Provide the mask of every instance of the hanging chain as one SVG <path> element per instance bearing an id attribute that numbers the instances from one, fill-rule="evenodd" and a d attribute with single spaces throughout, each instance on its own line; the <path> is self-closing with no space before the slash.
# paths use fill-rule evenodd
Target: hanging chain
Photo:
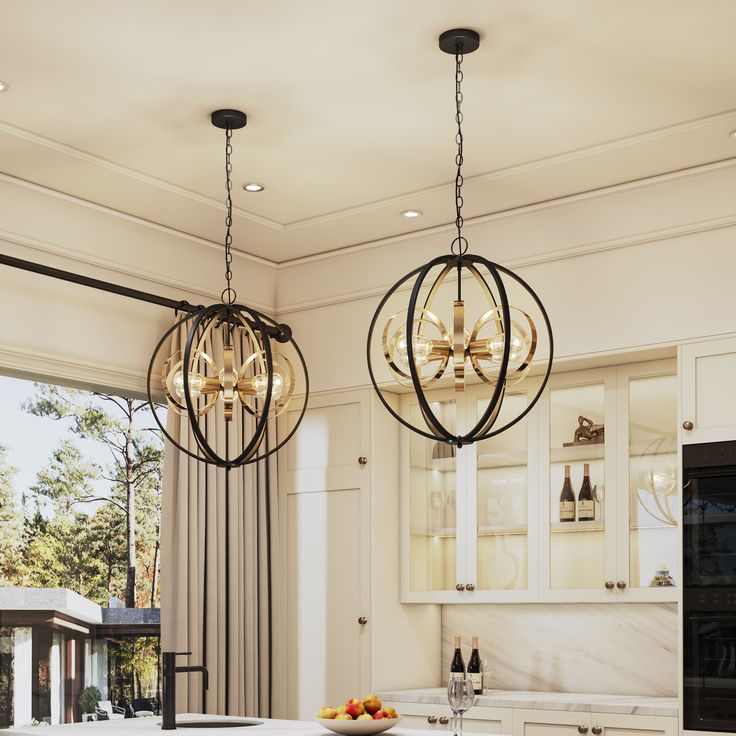
<path id="1" fill-rule="evenodd" d="M 232 274 L 231 266 L 232 264 L 232 237 L 231 233 L 232 221 L 232 183 L 231 179 L 232 167 L 231 161 L 232 147 L 231 141 L 232 135 L 232 130 L 229 123 L 226 129 L 225 158 L 226 188 L 226 213 L 225 222 L 226 226 L 225 247 L 225 276 L 227 283 L 227 287 L 223 291 L 221 295 L 221 302 L 231 304 L 235 301 L 237 294 L 231 286 Z"/>
<path id="2" fill-rule="evenodd" d="M 455 93 L 456 113 L 455 118 L 457 125 L 457 130 L 455 138 L 457 146 L 457 151 L 455 159 L 456 169 L 455 192 L 456 217 L 455 222 L 457 233 L 451 245 L 451 252 L 456 255 L 463 255 L 468 249 L 467 239 L 462 235 L 463 219 L 462 212 L 463 202 L 462 189 L 464 181 L 462 173 L 463 155 L 463 138 L 462 125 L 463 119 L 462 106 L 463 98 L 461 86 L 463 79 L 462 65 L 463 61 L 463 55 L 459 49 L 455 56 L 456 61 L 455 82 Z"/>

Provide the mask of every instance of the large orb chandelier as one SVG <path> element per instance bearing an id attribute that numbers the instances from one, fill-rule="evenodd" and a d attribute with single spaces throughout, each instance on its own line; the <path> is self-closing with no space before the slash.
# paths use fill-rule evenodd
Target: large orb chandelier
<path id="1" fill-rule="evenodd" d="M 464 55 L 474 51 L 481 45 L 478 33 L 467 28 L 445 31 L 439 38 L 439 49 L 455 57 L 455 86 L 454 90 L 456 131 L 455 182 L 456 234 L 447 255 L 438 256 L 402 277 L 383 297 L 370 324 L 367 345 L 368 368 L 373 386 L 385 407 L 404 426 L 425 437 L 459 447 L 489 438 L 508 429 L 526 416 L 543 392 L 551 371 L 553 355 L 553 336 L 548 316 L 540 299 L 523 279 L 508 269 L 481 256 L 468 253 L 468 242 L 463 234 L 463 194 L 462 67 Z M 427 388 L 441 386 L 444 377 L 452 380 L 456 392 L 463 392 L 468 378 L 490 385 L 490 398 L 469 426 L 453 427 L 436 402 L 427 400 Z M 372 360 L 373 342 L 380 340 L 381 353 L 391 379 L 414 390 L 420 410 L 416 417 L 401 417 L 379 387 Z M 538 390 L 518 412 L 501 411 L 507 391 L 528 377 L 535 356 L 541 347 L 547 354 L 544 376 Z M 410 290 L 408 306 L 400 309 L 401 293 Z M 468 322 L 465 311 L 478 315 Z M 465 286 L 472 292 L 464 294 Z"/>
<path id="2" fill-rule="evenodd" d="M 247 117 L 242 111 L 225 109 L 212 112 L 211 119 L 213 126 L 225 130 L 226 232 L 224 244 L 226 286 L 221 295 L 221 302 L 207 307 L 192 308 L 164 333 L 154 351 L 149 364 L 147 384 L 149 402 L 154 418 L 167 439 L 182 452 L 197 460 L 227 469 L 255 462 L 271 455 L 290 440 L 304 416 L 309 390 L 308 372 L 301 351 L 292 337 L 291 329 L 253 308 L 239 303 L 232 285 L 232 184 L 231 177 L 232 131 L 246 126 Z M 285 436 L 271 447 L 263 449 L 269 422 L 286 410 L 300 380 L 305 397 L 299 416 Z M 169 410 L 188 418 L 190 436 L 177 441 L 167 429 L 155 397 L 164 395 Z M 162 351 L 174 335 L 180 337 L 181 347 L 163 359 Z M 215 444 L 225 447 L 224 451 L 215 449 Z"/>

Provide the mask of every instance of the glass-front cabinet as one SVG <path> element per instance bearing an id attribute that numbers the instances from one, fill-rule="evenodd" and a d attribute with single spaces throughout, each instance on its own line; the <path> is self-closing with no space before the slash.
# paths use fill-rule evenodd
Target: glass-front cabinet
<path id="1" fill-rule="evenodd" d="M 458 449 L 405 430 L 402 435 L 402 600 L 408 602 L 639 601 L 675 601 L 678 527 L 677 381 L 675 360 L 658 361 L 554 375 L 537 405 L 520 422 L 498 436 Z M 491 392 L 488 386 L 474 386 L 459 394 L 447 389 L 427 393 L 435 411 L 457 431 L 477 421 Z M 506 397 L 498 426 L 527 406 L 539 383 L 529 378 L 522 389 Z M 401 399 L 401 412 L 416 421 L 420 410 L 413 395 Z M 574 500 L 562 491 L 567 473 Z"/>

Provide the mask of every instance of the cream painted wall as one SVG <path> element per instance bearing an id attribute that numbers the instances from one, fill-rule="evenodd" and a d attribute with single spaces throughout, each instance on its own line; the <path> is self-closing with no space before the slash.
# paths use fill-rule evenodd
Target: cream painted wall
<path id="1" fill-rule="evenodd" d="M 221 247 L 97 206 L 0 176 L 0 249 L 1 253 L 179 300 L 186 299 L 193 303 L 208 303 L 220 297 L 224 267 Z M 4 372 L 43 376 L 133 391 L 144 391 L 149 358 L 159 338 L 174 317 L 171 310 L 0 265 L 0 312 L 5 316 L 0 331 L 0 365 Z M 234 284 L 243 299 L 268 312 L 274 311 L 276 274 L 274 266 L 236 256 Z"/>

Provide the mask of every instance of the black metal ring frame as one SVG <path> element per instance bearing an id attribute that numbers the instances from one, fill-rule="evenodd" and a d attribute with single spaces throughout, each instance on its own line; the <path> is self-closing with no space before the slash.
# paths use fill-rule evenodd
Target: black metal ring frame
<path id="1" fill-rule="evenodd" d="M 196 460 L 228 469 L 259 461 L 275 453 L 289 441 L 299 427 L 306 411 L 309 394 L 309 375 L 302 352 L 291 336 L 291 330 L 285 331 L 274 320 L 254 309 L 240 304 L 219 303 L 187 314 L 171 326 L 162 336 L 152 354 L 147 373 L 147 394 L 153 417 L 167 440 L 183 453 Z M 269 378 L 264 404 L 260 413 L 256 418 L 256 427 L 251 439 L 239 455 L 231 459 L 217 454 L 201 431 L 191 395 L 189 383 L 189 367 L 195 336 L 204 321 L 218 318 L 231 324 L 236 313 L 240 314 L 243 319 L 260 334 Z M 202 454 L 197 454 L 179 444 L 169 433 L 157 414 L 151 383 L 156 358 L 164 344 L 175 331 L 190 320 L 183 356 L 182 368 L 184 396 L 189 424 L 198 447 Z M 269 337 L 274 337 L 278 342 L 291 344 L 301 362 L 305 381 L 304 399 L 298 419 L 289 433 L 268 452 L 257 454 L 266 432 L 273 387 L 273 357 Z M 272 334 L 274 327 L 279 330 L 280 339 Z"/>
<path id="2" fill-rule="evenodd" d="M 405 427 L 429 439 L 443 441 L 458 447 L 487 439 L 505 431 L 523 419 L 531 410 L 541 396 L 548 382 L 552 367 L 554 348 L 553 335 L 548 315 L 539 297 L 523 279 L 505 267 L 473 254 L 439 256 L 410 272 L 397 281 L 382 298 L 371 320 L 367 341 L 367 363 L 371 382 L 380 400 L 392 416 Z M 493 421 L 484 433 L 478 434 L 488 423 L 503 397 L 509 360 L 511 329 L 504 329 L 504 353 L 495 388 L 487 407 L 474 427 L 464 434 L 455 436 L 444 427 L 432 410 L 427 399 L 415 364 L 413 347 L 414 327 L 414 316 L 420 291 L 428 274 L 434 267 L 449 264 L 457 266 L 459 273 L 468 265 L 481 265 L 489 271 L 497 287 L 504 325 L 510 324 L 510 305 L 501 274 L 511 277 L 529 293 L 541 312 L 549 339 L 549 355 L 543 380 L 538 391 L 519 415 L 499 429 L 493 429 Z M 409 300 L 407 324 L 407 354 L 412 386 L 417 397 L 422 414 L 430 429 L 434 429 L 434 433 L 427 432 L 413 425 L 398 414 L 385 398 L 376 381 L 371 359 L 371 346 L 376 325 L 385 304 L 412 277 L 416 277 Z"/>

